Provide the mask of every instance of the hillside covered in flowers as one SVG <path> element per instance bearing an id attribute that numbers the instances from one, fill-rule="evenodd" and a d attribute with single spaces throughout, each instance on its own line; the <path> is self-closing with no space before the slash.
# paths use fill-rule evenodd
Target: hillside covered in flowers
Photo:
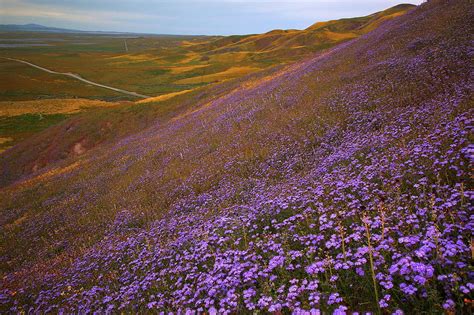
<path id="1" fill-rule="evenodd" d="M 48 167 L 41 174 L 18 180 L 0 190 L 0 311 L 4 313 L 117 313 L 238 314 L 242 313 L 305 314 L 359 313 L 390 314 L 451 314 L 472 312 L 474 295 L 473 246 L 474 220 L 472 170 L 474 160 L 473 129 L 473 87 L 472 62 L 474 55 L 474 8 L 470 0 L 432 0 L 401 16 L 389 21 L 368 34 L 291 65 L 278 67 L 204 90 L 200 95 L 183 96 L 182 101 L 194 104 L 189 110 L 156 121 L 151 127 Z"/>

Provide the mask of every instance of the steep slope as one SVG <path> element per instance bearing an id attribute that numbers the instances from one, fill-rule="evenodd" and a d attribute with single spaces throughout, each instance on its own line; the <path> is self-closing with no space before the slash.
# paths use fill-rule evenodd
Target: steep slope
<path id="1" fill-rule="evenodd" d="M 181 96 L 195 99 L 194 106 L 135 135 L 50 167 L 38 176 L 1 190 L 1 267 L 4 275 L 0 303 L 11 311 L 128 312 L 198 310 L 291 312 L 311 309 L 331 312 L 336 310 L 429 313 L 462 310 L 465 298 L 471 299 L 472 280 L 469 273 L 471 236 L 473 231 L 469 172 L 473 159 L 469 138 L 472 131 L 472 78 L 470 64 L 472 57 L 473 11 L 469 0 L 431 1 L 363 36 L 310 59 L 254 76 L 235 85 L 221 85 L 219 96 Z"/>

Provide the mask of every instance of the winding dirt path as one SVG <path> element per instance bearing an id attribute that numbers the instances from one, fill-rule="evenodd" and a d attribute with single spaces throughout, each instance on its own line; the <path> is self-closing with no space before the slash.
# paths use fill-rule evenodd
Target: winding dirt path
<path id="1" fill-rule="evenodd" d="M 67 73 L 59 72 L 45 68 L 40 66 L 23 60 L 3 57 L 3 59 L 5 59 L 22 63 L 33 67 L 46 72 L 53 74 L 57 74 L 67 76 L 83 82 L 92 85 L 111 90 L 124 94 L 125 94 L 140 98 L 149 98 L 152 96 L 149 96 L 113 87 L 98 83 L 88 80 L 76 74 L 72 73 Z"/>

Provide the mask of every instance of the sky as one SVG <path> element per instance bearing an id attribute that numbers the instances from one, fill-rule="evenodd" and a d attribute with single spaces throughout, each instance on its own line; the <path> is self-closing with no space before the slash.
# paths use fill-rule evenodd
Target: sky
<path id="1" fill-rule="evenodd" d="M 0 0 L 0 24 L 23 24 L 34 23 L 54 27 L 96 31 L 114 31 L 168 34 L 199 35 L 221 35 L 262 33 L 275 29 L 303 29 L 316 22 L 347 17 L 363 16 L 403 3 L 421 4 L 424 0 L 232 0 Z"/>

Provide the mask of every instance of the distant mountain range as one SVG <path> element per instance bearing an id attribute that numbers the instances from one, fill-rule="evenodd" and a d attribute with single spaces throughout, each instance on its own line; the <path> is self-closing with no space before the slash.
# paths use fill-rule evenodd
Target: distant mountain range
<path id="1" fill-rule="evenodd" d="M 135 34 L 137 33 L 125 32 L 101 31 L 89 31 L 70 29 L 50 27 L 32 23 L 26 24 L 21 25 L 17 24 L 0 24 L 0 32 L 32 32 L 55 33 L 65 33 L 98 34 Z"/>

